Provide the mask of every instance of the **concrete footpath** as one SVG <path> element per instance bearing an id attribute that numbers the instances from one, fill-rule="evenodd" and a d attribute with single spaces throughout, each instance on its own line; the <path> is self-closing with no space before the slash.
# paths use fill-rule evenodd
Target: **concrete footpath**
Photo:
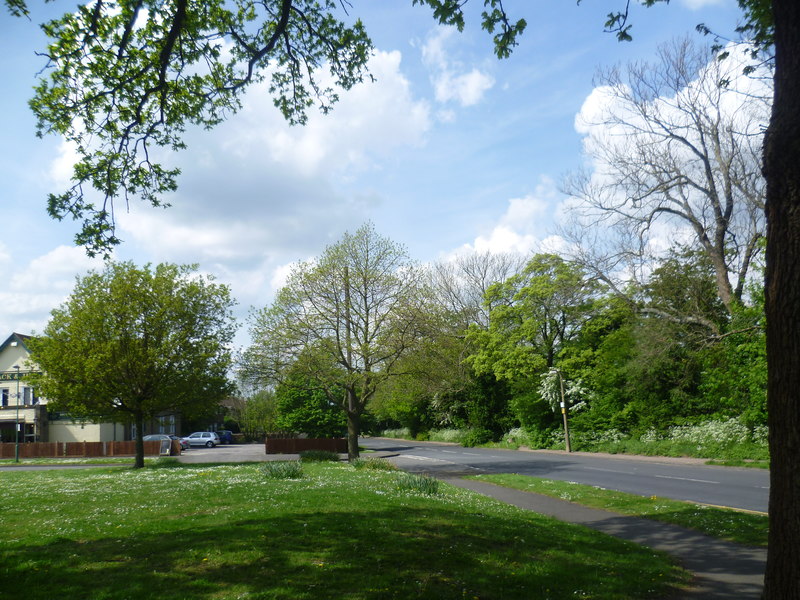
<path id="1" fill-rule="evenodd" d="M 563 521 L 579 524 L 672 555 L 685 568 L 695 575 L 689 589 L 683 590 L 675 599 L 759 599 L 762 591 L 767 549 L 742 546 L 717 539 L 677 526 L 586 507 L 573 503 L 538 494 L 516 490 L 483 482 L 446 476 L 445 481 L 455 486 L 477 492 L 518 507 L 556 518 Z"/>

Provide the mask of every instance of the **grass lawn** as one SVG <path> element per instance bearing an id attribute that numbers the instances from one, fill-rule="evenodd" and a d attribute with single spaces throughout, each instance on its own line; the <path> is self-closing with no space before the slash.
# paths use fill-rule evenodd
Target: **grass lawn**
<path id="1" fill-rule="evenodd" d="M 423 598 L 516 599 L 639 599 L 664 597 L 685 581 L 687 575 L 663 555 L 599 533 L 539 516 L 444 484 L 436 496 L 399 488 L 400 473 L 353 468 L 345 463 L 304 463 L 302 479 L 267 479 L 261 465 L 180 465 L 168 463 L 137 470 L 114 468 L 0 473 L 4 504 L 0 517 L 0 588 L 3 596 L 42 600 L 150 598 L 191 599 Z"/>
<path id="2" fill-rule="evenodd" d="M 768 517 L 764 515 L 706 506 L 659 497 L 645 497 L 592 486 L 563 481 L 551 480 L 515 474 L 499 474 L 495 475 L 478 475 L 471 478 L 521 490 L 538 493 L 592 507 L 619 513 L 652 519 L 697 530 L 709 535 L 742 544 L 756 546 L 767 546 Z"/>

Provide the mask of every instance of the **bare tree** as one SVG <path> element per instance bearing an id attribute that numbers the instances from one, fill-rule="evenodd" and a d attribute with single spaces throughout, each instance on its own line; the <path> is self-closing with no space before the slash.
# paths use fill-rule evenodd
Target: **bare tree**
<path id="1" fill-rule="evenodd" d="M 262 383 L 280 381 L 292 368 L 306 376 L 335 403 L 346 412 L 348 427 L 348 453 L 351 460 L 358 457 L 358 440 L 361 416 L 369 400 L 387 379 L 397 375 L 397 362 L 411 351 L 423 337 L 427 319 L 427 300 L 420 282 L 419 272 L 403 247 L 377 234 L 370 223 L 326 249 L 317 260 L 301 263 L 293 271 L 271 306 L 254 313 L 251 332 L 254 343 L 244 355 L 243 372 L 249 380 Z"/>
<path id="2" fill-rule="evenodd" d="M 525 257 L 519 254 L 482 252 L 475 252 L 459 255 L 454 260 L 442 261 L 433 264 L 430 271 L 430 286 L 435 296 L 437 304 L 458 317 L 458 326 L 464 331 L 472 322 L 483 327 L 488 327 L 490 307 L 486 305 L 486 292 L 491 285 L 504 282 L 521 271 L 525 265 Z"/>
<path id="3" fill-rule="evenodd" d="M 753 262 L 761 254 L 759 241 L 765 234 L 764 213 L 765 186 L 760 167 L 760 152 L 770 107 L 770 86 L 761 79 L 741 77 L 741 65 L 734 60 L 718 61 L 708 50 L 682 38 L 660 48 L 657 64 L 635 63 L 600 73 L 592 99 L 585 105 L 577 126 L 586 133 L 585 149 L 593 164 L 593 171 L 574 174 L 566 179 L 565 191 L 580 201 L 574 206 L 575 224 L 564 232 L 576 247 L 574 259 L 620 290 L 619 281 L 614 281 L 614 270 L 633 278 L 646 273 L 651 257 L 676 245 L 699 247 L 709 257 L 715 273 L 717 293 L 729 312 L 734 304 L 740 303 Z M 587 222 L 600 225 L 604 241 L 598 241 L 598 228 L 588 232 Z"/>

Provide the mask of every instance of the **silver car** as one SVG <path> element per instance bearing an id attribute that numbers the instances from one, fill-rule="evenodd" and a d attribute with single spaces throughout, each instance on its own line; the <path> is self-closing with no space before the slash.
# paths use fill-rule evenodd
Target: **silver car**
<path id="1" fill-rule="evenodd" d="M 191 446 L 205 446 L 211 448 L 221 443 L 219 436 L 214 432 L 195 432 L 184 438 Z"/>

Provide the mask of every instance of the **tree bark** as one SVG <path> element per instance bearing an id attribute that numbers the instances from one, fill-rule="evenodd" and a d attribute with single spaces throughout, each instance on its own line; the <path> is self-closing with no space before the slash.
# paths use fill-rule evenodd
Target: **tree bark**
<path id="1" fill-rule="evenodd" d="M 360 413 L 356 411 L 348 410 L 347 413 L 348 439 L 348 461 L 351 462 L 359 458 L 359 449 L 358 440 L 360 433 Z"/>
<path id="2" fill-rule="evenodd" d="M 135 453 L 136 451 L 135 457 L 134 468 L 144 468 L 144 452 L 143 439 L 144 435 L 143 430 L 144 421 L 141 413 L 137 413 L 135 416 L 136 436 Z"/>
<path id="3" fill-rule="evenodd" d="M 767 330 L 769 443 L 771 458 L 769 513 L 770 527 L 763 599 L 771 600 L 800 600 L 800 400 L 797 395 L 800 388 L 800 2 L 796 0 L 772 0 L 775 28 L 775 93 L 772 116 L 765 140 L 763 169 L 767 184 L 767 240 L 765 285 Z"/>

